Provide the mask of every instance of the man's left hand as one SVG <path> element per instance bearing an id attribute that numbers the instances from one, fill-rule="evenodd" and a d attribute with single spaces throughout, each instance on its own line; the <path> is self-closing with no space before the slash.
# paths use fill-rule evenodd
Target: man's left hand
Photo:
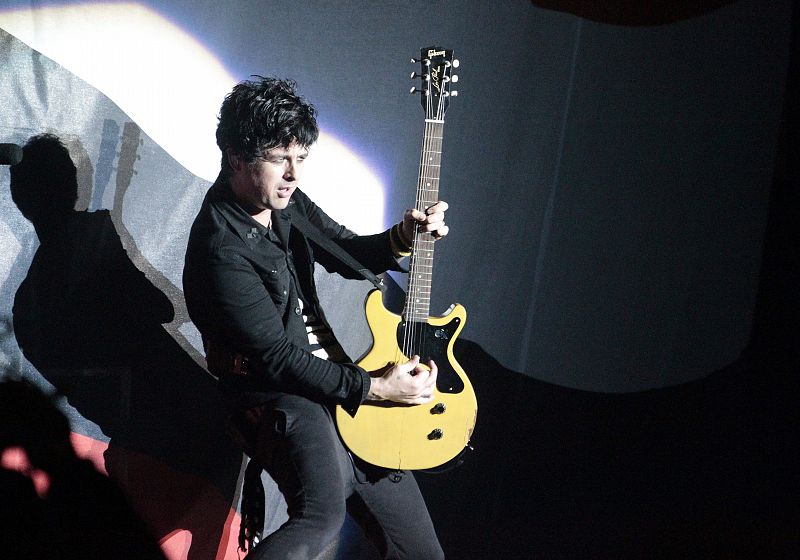
<path id="1" fill-rule="evenodd" d="M 418 226 L 418 231 L 431 233 L 434 238 L 438 239 L 447 235 L 449 228 L 444 222 L 445 213 L 449 206 L 445 201 L 440 201 L 435 204 L 422 211 L 415 209 L 410 209 L 406 210 L 403 217 L 402 228 L 403 237 L 407 240 L 413 240 L 416 226 Z"/>

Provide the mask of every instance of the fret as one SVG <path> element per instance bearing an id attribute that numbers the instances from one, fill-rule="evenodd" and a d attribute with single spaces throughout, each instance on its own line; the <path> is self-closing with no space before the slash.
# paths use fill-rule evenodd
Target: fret
<path id="1" fill-rule="evenodd" d="M 426 232 L 417 232 L 413 241 L 406 305 L 403 315 L 407 321 L 418 321 L 426 322 L 429 316 L 429 312 L 435 240 L 431 234 Z M 424 209 L 436 203 L 438 199 L 442 149 L 443 121 L 426 119 L 423 143 L 420 153 L 420 163 L 416 197 L 416 208 Z"/>

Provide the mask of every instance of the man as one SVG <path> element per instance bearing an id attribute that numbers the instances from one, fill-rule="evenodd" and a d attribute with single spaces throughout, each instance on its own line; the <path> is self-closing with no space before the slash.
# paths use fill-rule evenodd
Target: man
<path id="1" fill-rule="evenodd" d="M 296 94 L 293 82 L 261 77 L 237 84 L 222 104 L 216 136 L 223 158 L 220 176 L 210 189 L 191 230 L 184 272 L 184 289 L 190 316 L 203 336 L 210 371 L 220 377 L 220 388 L 232 411 L 232 422 L 249 457 L 272 476 L 287 501 L 289 520 L 255 547 L 247 558 L 315 558 L 335 539 L 349 510 L 385 558 L 431 559 L 444 557 L 413 475 L 392 476 L 356 465 L 339 440 L 329 409 L 337 403 L 353 414 L 364 400 L 387 400 L 411 405 L 430 402 L 437 377 L 437 364 L 420 365 L 419 358 L 369 373 L 347 359 L 325 318 L 315 291 L 313 271 L 315 262 L 346 277 L 358 277 L 353 269 L 309 239 L 298 226 L 309 223 L 374 273 L 400 269 L 396 259 L 409 253 L 415 229 L 441 237 L 448 233 L 443 217 L 448 204 L 440 202 L 429 208 L 406 210 L 401 222 L 381 234 L 359 236 L 333 221 L 299 189 L 305 159 L 318 136 L 314 109 Z M 243 525 L 250 537 L 254 530 Z"/>

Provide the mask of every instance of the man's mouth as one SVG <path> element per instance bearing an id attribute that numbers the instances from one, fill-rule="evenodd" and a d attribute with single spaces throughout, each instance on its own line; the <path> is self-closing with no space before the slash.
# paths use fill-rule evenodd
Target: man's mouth
<path id="1" fill-rule="evenodd" d="M 277 191 L 278 196 L 281 198 L 287 198 L 291 196 L 294 187 L 290 186 L 286 186 L 288 187 L 279 187 Z"/>

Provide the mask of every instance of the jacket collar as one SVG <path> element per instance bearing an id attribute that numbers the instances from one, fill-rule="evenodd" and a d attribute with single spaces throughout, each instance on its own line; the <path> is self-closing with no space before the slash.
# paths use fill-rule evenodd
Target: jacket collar
<path id="1" fill-rule="evenodd" d="M 288 248 L 289 235 L 291 228 L 291 206 L 295 203 L 291 199 L 286 210 L 272 212 L 272 227 L 284 248 Z"/>
<path id="2" fill-rule="evenodd" d="M 256 249 L 263 239 L 265 227 L 254 220 L 242 207 L 236 200 L 228 182 L 220 175 L 209 190 L 207 197 L 208 203 L 217 210 L 241 239 L 251 248 Z M 286 210 L 272 210 L 272 228 L 284 248 L 288 247 L 289 234 L 291 227 L 291 207 L 295 201 L 290 199 L 289 206 Z"/>

